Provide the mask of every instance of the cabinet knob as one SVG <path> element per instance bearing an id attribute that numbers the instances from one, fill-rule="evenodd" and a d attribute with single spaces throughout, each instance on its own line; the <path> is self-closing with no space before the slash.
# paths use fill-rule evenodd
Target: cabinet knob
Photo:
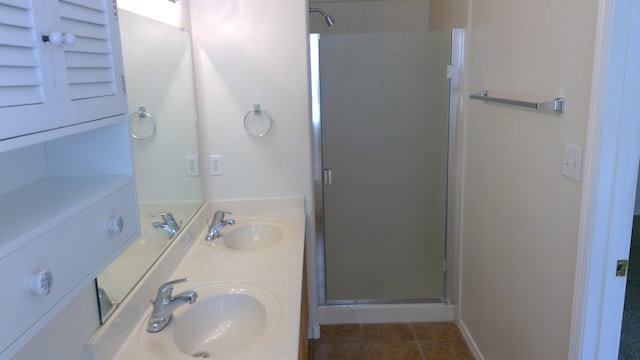
<path id="1" fill-rule="evenodd" d="M 42 35 L 42 42 L 50 42 L 55 45 L 59 45 L 64 44 L 71 47 L 75 44 L 76 39 L 75 35 L 71 34 L 64 34 L 55 30 L 48 35 Z"/>
<path id="2" fill-rule="evenodd" d="M 44 270 L 40 272 L 31 276 L 28 286 L 30 290 L 36 294 L 41 296 L 45 296 L 50 294 L 53 281 L 53 277 L 52 273 L 48 270 Z"/>
<path id="3" fill-rule="evenodd" d="M 107 223 L 107 227 L 108 231 L 115 234 L 119 234 L 122 233 L 124 225 L 124 220 L 122 216 L 120 215 L 116 215 L 108 220 Z"/>
<path id="4" fill-rule="evenodd" d="M 68 33 L 63 35 L 63 43 L 68 46 L 71 47 L 75 44 L 76 38 L 76 36 Z"/>

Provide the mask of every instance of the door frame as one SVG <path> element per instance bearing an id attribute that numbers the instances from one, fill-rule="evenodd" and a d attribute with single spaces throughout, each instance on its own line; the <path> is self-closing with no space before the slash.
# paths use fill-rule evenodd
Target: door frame
<path id="1" fill-rule="evenodd" d="M 640 100 L 640 17 L 640 4 L 633 0 L 600 0 L 599 7 L 591 102 L 585 159 L 585 170 L 576 274 L 569 354 L 569 359 L 595 359 L 616 358 L 618 353 L 626 282 L 626 277 L 615 277 L 617 259 L 628 259 L 640 152 L 640 120 L 634 112 Z"/>

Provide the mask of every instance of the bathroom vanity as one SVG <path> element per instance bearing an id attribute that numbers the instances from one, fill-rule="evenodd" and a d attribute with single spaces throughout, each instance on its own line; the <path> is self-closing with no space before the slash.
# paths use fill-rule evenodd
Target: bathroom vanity
<path id="1" fill-rule="evenodd" d="M 91 359 L 171 359 L 216 358 L 252 360 L 275 359 L 281 360 L 306 358 L 306 306 L 302 306 L 303 292 L 304 234 L 305 225 L 304 202 L 301 198 L 218 201 L 206 204 L 186 226 L 165 252 L 109 319 L 87 344 L 87 353 Z M 153 307 L 148 300 L 156 298 L 160 285 L 178 279 L 189 279 L 174 285 L 173 293 L 176 298 L 182 293 L 198 293 L 194 304 L 183 304 L 176 308 L 168 325 L 162 331 L 151 333 L 146 330 Z M 209 222 L 216 210 L 230 211 L 226 218 L 236 222 L 222 228 L 219 236 L 211 241 L 206 241 Z"/>
<path id="2" fill-rule="evenodd" d="M 115 2 L 109 0 L 40 1 L 14 0 L 0 2 L 0 98 L 0 229 L 0 286 L 6 294 L 0 313 L 0 357 L 9 358 L 88 285 L 139 233 L 137 206 L 126 114 L 126 102 L 117 16 Z"/>

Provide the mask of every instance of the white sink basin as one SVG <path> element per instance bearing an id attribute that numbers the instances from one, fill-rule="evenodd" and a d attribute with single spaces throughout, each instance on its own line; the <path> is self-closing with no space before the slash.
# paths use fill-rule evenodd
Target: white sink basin
<path id="1" fill-rule="evenodd" d="M 159 358 L 217 358 L 247 350 L 267 337 L 278 324 L 281 316 L 279 301 L 268 291 L 255 285 L 243 283 L 213 283 L 192 288 L 199 294 L 196 303 L 192 305 L 185 305 L 174 312 L 173 318 L 165 329 L 158 333 L 152 334 L 141 328 L 139 334 L 139 341 L 144 347 L 157 349 Z"/>
<path id="2" fill-rule="evenodd" d="M 240 225 L 234 228 L 230 228 L 230 230 L 222 235 L 222 241 L 225 246 L 231 249 L 243 251 L 254 251 L 263 249 L 271 246 L 276 243 L 282 238 L 283 234 L 282 230 L 276 225 L 265 223 L 252 224 Z"/>

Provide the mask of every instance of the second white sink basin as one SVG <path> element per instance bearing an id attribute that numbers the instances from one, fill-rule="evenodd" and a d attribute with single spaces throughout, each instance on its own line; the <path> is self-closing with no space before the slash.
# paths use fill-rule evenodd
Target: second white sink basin
<path id="1" fill-rule="evenodd" d="M 283 237 L 283 232 L 278 226 L 267 223 L 257 223 L 253 224 L 240 225 L 234 228 L 230 228 L 230 230 L 222 235 L 222 241 L 225 246 L 231 249 L 245 251 L 254 251 L 263 249 L 271 246 L 278 242 Z"/>

